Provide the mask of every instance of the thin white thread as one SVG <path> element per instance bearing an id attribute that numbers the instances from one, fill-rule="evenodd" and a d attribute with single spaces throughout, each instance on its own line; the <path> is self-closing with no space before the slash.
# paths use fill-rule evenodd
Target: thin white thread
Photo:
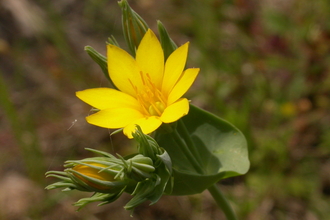
<path id="1" fill-rule="evenodd" d="M 72 122 L 71 126 L 67 129 L 67 131 L 71 129 L 75 124 L 77 121 L 77 119 L 76 119 Z"/>
<path id="2" fill-rule="evenodd" d="M 58 155 L 59 151 L 63 149 L 63 146 L 61 145 L 59 146 L 58 146 L 52 159 L 48 166 L 47 171 L 50 171 L 51 167 L 52 167 L 53 163 L 54 162 L 57 155 Z M 65 131 L 68 131 L 74 126 L 77 121 L 77 119 L 76 119 L 72 122 L 71 126 Z M 72 155 L 72 152 L 71 153 Z"/>
<path id="3" fill-rule="evenodd" d="M 111 131 L 112 130 L 108 129 L 110 142 L 110 149 L 112 152 L 113 154 L 114 152 L 114 148 L 113 141 L 111 135 Z"/>

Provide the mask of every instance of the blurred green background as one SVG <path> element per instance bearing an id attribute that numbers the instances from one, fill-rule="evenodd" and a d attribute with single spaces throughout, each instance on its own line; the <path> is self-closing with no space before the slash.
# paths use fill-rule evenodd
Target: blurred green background
<path id="1" fill-rule="evenodd" d="M 151 28 L 156 31 L 156 20 L 161 20 L 178 46 L 190 40 L 188 67 L 201 67 L 201 72 L 194 85 L 187 95 L 195 105 L 208 110 L 231 122 L 245 134 L 248 140 L 251 169 L 245 176 L 227 179 L 219 184 L 241 219 L 296 220 L 330 219 L 330 0 L 276 0 L 254 1 L 238 0 L 234 1 L 216 0 L 130 0 L 130 4 L 148 23 Z M 129 196 L 124 196 L 113 204 L 100 207 L 91 204 L 77 213 L 71 203 L 90 194 L 78 192 L 45 191 L 44 187 L 56 180 L 51 178 L 45 179 L 44 173 L 49 170 L 62 170 L 64 160 L 77 159 L 93 155 L 83 149 L 87 147 L 123 154 L 135 150 L 133 144 L 120 134 L 110 137 L 110 131 L 87 124 L 84 119 L 92 109 L 75 97 L 75 91 L 109 85 L 101 70 L 82 49 L 88 44 L 105 55 L 105 42 L 110 35 L 114 35 L 120 44 L 125 45 L 121 28 L 121 12 L 116 0 L 61 0 L 53 1 L 31 0 L 8 0 L 0 2 L 0 176 L 0 219 L 8 220 L 33 219 L 61 220 L 132 219 L 195 220 L 224 219 L 222 212 L 218 210 L 208 192 L 197 195 L 181 197 L 165 196 L 155 205 L 144 204 L 135 210 L 133 217 L 121 207 L 129 200 Z"/>

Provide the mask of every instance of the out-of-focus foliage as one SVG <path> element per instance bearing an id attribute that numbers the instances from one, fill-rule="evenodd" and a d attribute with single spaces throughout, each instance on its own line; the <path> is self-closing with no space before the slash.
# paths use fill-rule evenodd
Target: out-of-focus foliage
<path id="1" fill-rule="evenodd" d="M 189 61 L 187 67 L 201 67 L 201 73 L 188 95 L 193 104 L 206 109 L 233 123 L 248 137 L 251 170 L 244 176 L 224 180 L 221 185 L 241 219 L 330 219 L 329 209 L 330 197 L 330 42 L 330 2 L 326 0 L 274 0 L 260 1 L 180 0 L 163 1 L 137 0 L 128 2 L 148 23 L 153 30 L 157 30 L 157 20 L 161 20 L 177 45 L 190 41 Z M 116 1 L 104 0 L 69 1 L 7 0 L 0 3 L 0 106 L 0 155 L 1 173 L 0 219 L 19 219 L 25 216 L 35 219 L 105 219 L 110 218 L 133 219 L 121 207 L 130 199 L 103 207 L 88 207 L 80 212 L 75 212 L 71 204 L 81 196 L 77 194 L 63 194 L 59 192 L 47 192 L 42 189 L 47 185 L 43 175 L 47 170 L 54 169 L 62 170 L 61 164 L 66 160 L 86 157 L 84 147 L 123 153 L 132 151 L 131 144 L 120 134 L 109 137 L 109 131 L 86 124 L 84 118 L 91 111 L 74 97 L 74 92 L 78 90 L 109 85 L 101 70 L 84 51 L 84 46 L 89 45 L 105 55 L 105 41 L 113 34 L 120 45 L 124 45 L 124 38 L 121 34 L 121 11 Z M 135 211 L 134 219 L 189 219 L 223 219 L 221 211 L 217 209 L 207 193 L 201 195 L 185 197 L 164 197 L 151 208 L 148 204 Z M 109 146 L 109 138 L 113 144 Z"/>

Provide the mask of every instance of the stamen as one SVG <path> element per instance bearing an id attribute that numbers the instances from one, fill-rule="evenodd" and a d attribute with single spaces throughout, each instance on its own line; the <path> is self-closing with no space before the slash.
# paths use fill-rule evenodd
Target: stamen
<path id="1" fill-rule="evenodd" d="M 128 79 L 131 85 L 136 93 L 136 98 L 137 100 L 140 104 L 141 108 L 145 115 L 148 115 L 161 116 L 165 108 L 166 104 L 166 100 L 164 96 L 152 81 L 150 76 L 148 73 L 144 74 L 141 70 L 139 73 L 141 78 L 142 84 L 142 88 L 137 88 L 137 86 L 133 84 L 131 80 L 129 79 Z"/>
<path id="2" fill-rule="evenodd" d="M 137 88 L 128 77 L 128 80 L 132 87 L 135 91 L 137 93 L 138 93 Z"/>
<path id="3" fill-rule="evenodd" d="M 140 73 L 140 75 L 143 85 L 146 85 L 145 82 L 144 78 L 143 73 L 142 71 L 138 72 Z"/>
<path id="4" fill-rule="evenodd" d="M 166 103 L 164 96 L 160 91 L 160 90 L 157 89 L 156 94 L 157 97 L 165 107 Z"/>

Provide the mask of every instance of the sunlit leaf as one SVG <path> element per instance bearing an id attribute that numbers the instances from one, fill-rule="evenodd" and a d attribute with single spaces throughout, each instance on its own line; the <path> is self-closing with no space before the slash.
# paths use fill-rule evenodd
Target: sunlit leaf
<path id="1" fill-rule="evenodd" d="M 182 138 L 187 134 L 191 138 L 193 145 L 192 152 L 195 153 L 195 157 L 201 168 L 202 172 L 200 172 L 193 167 L 173 137 L 173 133 L 162 133 L 158 132 L 156 135 L 156 140 L 160 146 L 164 148 L 169 154 L 172 160 L 174 180 L 174 186 L 171 195 L 186 195 L 200 193 L 218 181 L 226 178 L 245 174 L 249 168 L 248 152 L 246 140 L 244 136 L 239 130 L 229 123 L 220 118 L 190 104 L 190 110 L 188 115 L 182 118 L 177 127 L 179 133 Z"/>

